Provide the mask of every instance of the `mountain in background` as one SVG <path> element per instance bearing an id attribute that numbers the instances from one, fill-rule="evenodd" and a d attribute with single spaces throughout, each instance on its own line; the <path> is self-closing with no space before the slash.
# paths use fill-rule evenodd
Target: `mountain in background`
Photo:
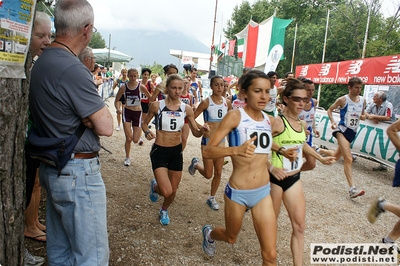
<path id="1" fill-rule="evenodd" d="M 160 31 L 136 30 L 122 30 L 120 31 L 114 31 L 111 35 L 111 48 L 115 47 L 115 49 L 133 57 L 134 59 L 126 65 L 129 67 L 138 67 L 141 65 L 151 65 L 155 62 L 164 66 L 164 65 L 172 63 L 179 67 L 181 72 L 183 68 L 182 64 L 179 66 L 179 59 L 170 55 L 170 49 L 202 53 L 210 53 L 210 48 L 203 44 L 194 36 L 189 36 L 177 31 L 168 31 L 164 32 Z M 108 46 L 109 39 L 109 35 L 103 36 Z"/>

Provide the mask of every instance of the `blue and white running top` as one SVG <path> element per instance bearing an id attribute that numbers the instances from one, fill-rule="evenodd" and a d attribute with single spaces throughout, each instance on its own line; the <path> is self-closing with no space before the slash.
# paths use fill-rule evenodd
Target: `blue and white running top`
<path id="1" fill-rule="evenodd" d="M 357 131 L 359 125 L 360 117 L 364 108 L 364 98 L 361 96 L 359 96 L 359 102 L 353 102 L 348 95 L 345 95 L 346 102 L 345 106 L 341 109 L 340 110 L 340 120 L 339 125 L 341 125 L 351 129 L 355 132 Z"/>
<path id="2" fill-rule="evenodd" d="M 204 122 L 220 122 L 225 115 L 227 114 L 228 110 L 228 106 L 225 98 L 221 96 L 223 103 L 218 105 L 214 103 L 211 97 L 212 96 L 208 97 L 209 103 L 209 105 L 207 109 L 203 111 L 203 114 Z"/>
<path id="3" fill-rule="evenodd" d="M 261 121 L 255 121 L 247 114 L 243 108 L 239 108 L 240 114 L 241 116 L 239 125 L 233 130 L 228 134 L 228 142 L 230 147 L 240 146 L 246 141 L 254 136 L 258 137 L 254 142 L 255 147 L 256 145 L 255 153 L 270 154 L 272 145 L 271 124 L 268 115 L 262 112 L 264 119 Z"/>

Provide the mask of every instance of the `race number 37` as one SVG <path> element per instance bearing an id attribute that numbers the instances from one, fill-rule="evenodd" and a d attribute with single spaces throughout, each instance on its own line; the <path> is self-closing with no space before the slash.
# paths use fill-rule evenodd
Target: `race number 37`
<path id="1" fill-rule="evenodd" d="M 253 144 L 256 146 L 255 153 L 264 154 L 268 154 L 271 152 L 272 142 L 272 136 L 270 131 L 254 129 L 247 129 L 246 131 L 247 139 L 251 139 L 255 136 L 258 137 L 254 140 Z"/>

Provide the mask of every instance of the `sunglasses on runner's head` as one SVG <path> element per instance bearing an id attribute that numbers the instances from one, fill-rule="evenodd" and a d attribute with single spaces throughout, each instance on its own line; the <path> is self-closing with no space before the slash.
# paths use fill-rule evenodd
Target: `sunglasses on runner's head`
<path id="1" fill-rule="evenodd" d="M 287 98 L 291 98 L 294 102 L 298 102 L 303 101 L 303 103 L 306 103 L 310 100 L 307 98 L 303 98 L 296 96 L 290 96 Z"/>

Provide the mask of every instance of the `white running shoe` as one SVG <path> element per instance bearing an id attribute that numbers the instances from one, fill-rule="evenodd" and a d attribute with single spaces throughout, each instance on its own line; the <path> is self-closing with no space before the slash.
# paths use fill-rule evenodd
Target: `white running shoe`
<path id="1" fill-rule="evenodd" d="M 116 131 L 120 131 L 120 129 L 121 129 L 119 125 L 116 127 Z"/>
<path id="2" fill-rule="evenodd" d="M 130 158 L 126 158 L 124 162 L 124 166 L 130 166 L 131 163 Z"/>
<path id="3" fill-rule="evenodd" d="M 361 190 L 358 189 L 354 187 L 349 190 L 349 194 L 350 198 L 355 198 L 361 196 L 365 194 L 365 191 L 361 189 Z"/>
<path id="4" fill-rule="evenodd" d="M 206 254 L 210 256 L 214 256 L 215 255 L 216 247 L 215 241 L 211 242 L 208 241 L 207 236 L 210 231 L 212 231 L 212 227 L 208 225 L 207 225 L 202 228 L 203 237 L 203 250 Z"/>
<path id="5" fill-rule="evenodd" d="M 25 247 L 24 258 L 24 266 L 39 266 L 43 264 L 44 264 L 45 260 L 43 257 L 35 256 L 29 253 L 29 252 Z"/>
<path id="6" fill-rule="evenodd" d="M 220 208 L 219 204 L 216 202 L 215 198 L 208 198 L 206 202 L 212 210 L 219 210 Z"/>

